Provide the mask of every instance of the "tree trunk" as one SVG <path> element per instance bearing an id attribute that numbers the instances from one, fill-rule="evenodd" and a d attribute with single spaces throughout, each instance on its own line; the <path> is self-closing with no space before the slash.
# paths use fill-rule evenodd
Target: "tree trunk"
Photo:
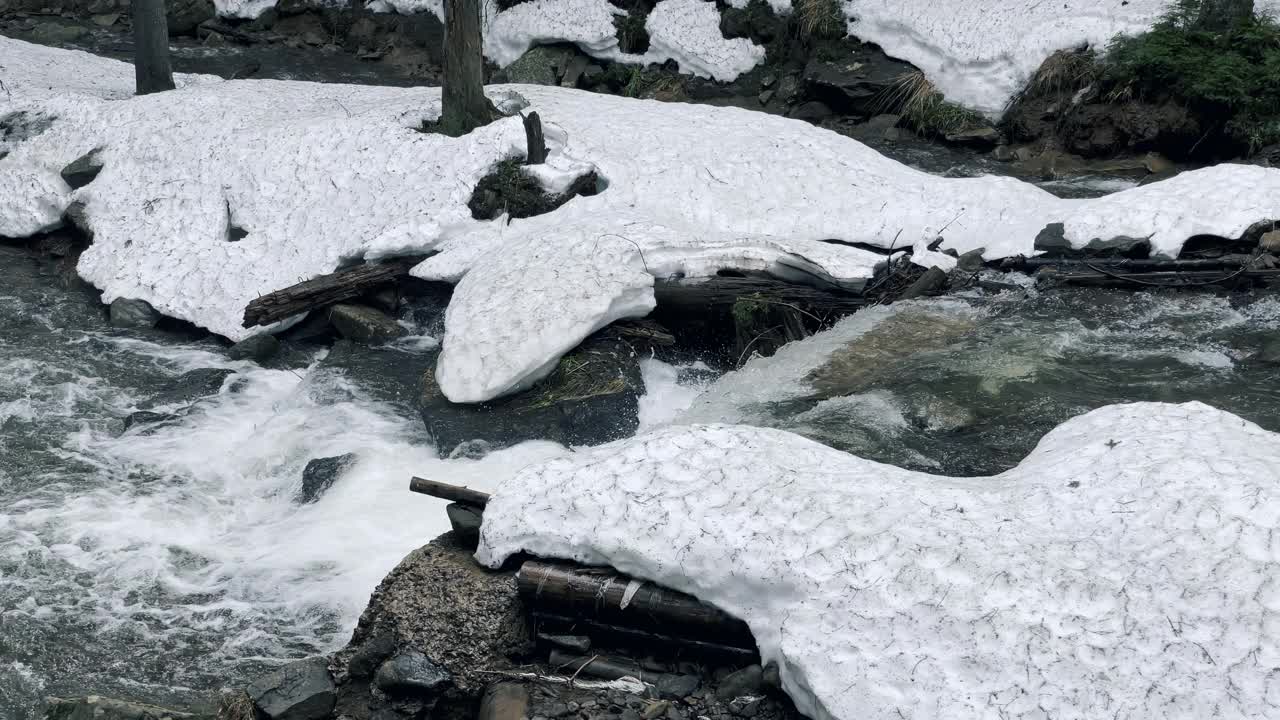
<path id="1" fill-rule="evenodd" d="M 133 0 L 133 25 L 134 29 L 136 94 L 141 95 L 175 89 L 169 55 L 167 21 L 164 0 Z"/>
<path id="2" fill-rule="evenodd" d="M 483 91 L 483 68 L 480 0 L 446 0 L 444 4 L 445 22 L 445 48 L 440 129 L 442 133 L 455 137 L 467 134 L 476 128 L 489 123 L 493 118 L 493 110 Z"/>
<path id="3" fill-rule="evenodd" d="M 1200 8 L 1196 23 L 1199 29 L 1215 32 L 1222 32 L 1230 29 L 1251 18 L 1254 12 L 1254 0 L 1201 0 Z"/>
<path id="4" fill-rule="evenodd" d="M 254 299 L 244 309 L 243 326 L 247 328 L 257 325 L 267 325 L 318 308 L 334 304 L 357 296 L 368 290 L 406 275 L 411 267 L 421 261 L 422 257 L 392 259 L 383 263 L 359 265 L 314 278 Z"/>

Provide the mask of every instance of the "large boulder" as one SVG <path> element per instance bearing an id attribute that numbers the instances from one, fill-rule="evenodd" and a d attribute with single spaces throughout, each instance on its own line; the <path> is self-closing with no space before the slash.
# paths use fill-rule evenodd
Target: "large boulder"
<path id="1" fill-rule="evenodd" d="M 92 695 L 84 697 L 66 698 L 51 697 L 46 699 L 45 720 L 197 720 L 195 715 L 152 705 L 131 702 L 98 696 Z"/>
<path id="2" fill-rule="evenodd" d="M 445 457 L 460 443 L 478 439 L 502 447 L 533 439 L 546 439 L 569 445 L 595 445 L 631 435 L 638 428 L 638 398 L 645 392 L 636 354 L 625 341 L 605 335 L 589 340 L 561 360 L 551 375 L 527 391 L 511 397 L 474 405 L 454 404 L 443 395 L 431 368 L 422 375 L 418 407 L 440 454 Z"/>
<path id="3" fill-rule="evenodd" d="M 99 150 L 95 149 L 78 158 L 63 168 L 60 172 L 62 179 L 73 189 L 81 188 L 93 181 L 101 171 L 103 167 Z"/>
<path id="4" fill-rule="evenodd" d="M 476 697 L 493 679 L 491 672 L 511 667 L 513 657 L 520 657 L 531 649 L 522 607 L 511 572 L 494 572 L 478 566 L 471 557 L 472 550 L 449 533 L 410 553 L 376 588 L 348 646 L 334 656 L 334 667 L 339 669 L 340 694 L 336 715 L 347 713 L 349 706 L 363 709 L 348 713 L 356 718 L 367 711 L 371 686 L 400 692 L 413 687 L 413 691 Z"/>
<path id="5" fill-rule="evenodd" d="M 263 362 L 274 356 L 280 350 L 280 344 L 277 338 L 269 333 L 260 333 L 232 345 L 228 350 L 228 356 L 233 360 L 253 360 L 257 362 Z"/>
<path id="6" fill-rule="evenodd" d="M 539 46 L 532 48 L 514 62 L 501 71 L 501 81 L 512 83 L 546 85 L 558 85 L 573 60 L 579 54 L 572 46 Z"/>
<path id="7" fill-rule="evenodd" d="M 258 712 L 270 720 L 321 720 L 330 716 L 335 704 L 335 685 L 325 658 L 310 658 L 291 663 L 255 681 L 246 690 Z"/>

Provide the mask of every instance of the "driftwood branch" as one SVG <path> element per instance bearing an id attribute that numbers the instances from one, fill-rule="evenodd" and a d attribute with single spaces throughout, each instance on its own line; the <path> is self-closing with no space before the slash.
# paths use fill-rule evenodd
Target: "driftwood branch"
<path id="1" fill-rule="evenodd" d="M 417 477 L 412 477 L 410 485 L 410 491 L 478 508 L 483 508 L 488 504 L 489 494 L 462 486 L 457 486 Z"/>
<path id="2" fill-rule="evenodd" d="M 326 306 L 361 295 L 366 291 L 405 275 L 422 258 L 398 258 L 384 263 L 360 265 L 317 277 L 262 296 L 250 302 L 245 308 L 243 326 L 267 325 L 317 308 Z"/>

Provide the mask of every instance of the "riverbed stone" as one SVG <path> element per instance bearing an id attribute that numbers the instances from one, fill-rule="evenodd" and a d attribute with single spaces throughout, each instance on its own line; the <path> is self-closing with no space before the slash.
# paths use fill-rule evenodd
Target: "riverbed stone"
<path id="1" fill-rule="evenodd" d="M 58 45 L 72 43 L 85 37 L 89 32 L 87 28 L 77 25 L 68 25 L 56 22 L 45 22 L 36 26 L 31 35 L 33 41 L 41 44 Z"/>
<path id="2" fill-rule="evenodd" d="M 383 663 L 377 672 L 374 683 L 383 691 L 390 694 L 432 695 L 452 684 L 452 678 L 448 672 L 434 663 L 424 654 L 414 649 L 396 655 Z"/>
<path id="3" fill-rule="evenodd" d="M 227 377 L 236 374 L 234 370 L 223 368 L 199 368 L 184 373 L 150 399 L 139 406 L 140 410 L 152 410 L 157 407 L 185 404 L 201 398 L 219 393 Z"/>
<path id="4" fill-rule="evenodd" d="M 351 304 L 336 304 L 329 309 L 329 318 L 334 327 L 343 337 L 353 341 L 371 343 L 392 340 L 405 334 L 405 329 L 386 313 L 368 306 Z"/>
<path id="5" fill-rule="evenodd" d="M 447 456 L 461 443 L 473 440 L 483 440 L 498 448 L 533 439 L 546 439 L 570 445 L 595 445 L 632 435 L 638 427 L 638 398 L 645 392 L 636 354 L 625 341 L 609 335 L 599 335 L 588 340 L 561 359 L 552 373 L 529 390 L 513 396 L 479 404 L 454 404 L 445 397 L 436 380 L 433 368 L 428 367 L 422 375 L 417 404 L 428 430 L 442 456 Z"/>
<path id="6" fill-rule="evenodd" d="M 723 699 L 732 699 L 739 696 L 758 694 L 763 686 L 763 668 L 757 664 L 753 664 L 731 673 L 721 680 L 716 690 L 717 696 Z"/>
<path id="7" fill-rule="evenodd" d="M 253 360 L 257 362 L 263 362 L 274 356 L 280 350 L 280 344 L 277 338 L 269 333 L 262 333 L 250 337 L 231 346 L 228 350 L 229 357 L 233 360 Z"/>
<path id="8" fill-rule="evenodd" d="M 94 695 L 84 697 L 62 698 L 52 697 L 46 698 L 45 720 L 193 720 L 197 717 L 192 714 L 152 705 L 137 703 Z"/>
<path id="9" fill-rule="evenodd" d="M 157 325 L 161 317 L 148 302 L 138 299 L 118 298 L 109 305 L 109 316 L 110 324 L 115 327 L 135 329 L 151 329 Z"/>
<path id="10" fill-rule="evenodd" d="M 839 112 L 871 116 L 883 109 L 884 99 L 903 75 L 916 70 L 910 64 L 890 58 L 874 46 L 865 46 L 859 50 L 837 60 L 814 58 L 805 65 L 803 76 L 810 97 L 821 100 Z"/>
<path id="11" fill-rule="evenodd" d="M 572 60 L 577 54 L 572 48 L 561 46 L 538 46 L 531 49 L 502 71 L 505 82 L 542 85 L 556 85 Z"/>
<path id="12" fill-rule="evenodd" d="M 257 680 L 246 689 L 258 711 L 271 720 L 321 720 L 328 717 L 335 704 L 335 686 L 325 658 L 316 657 L 291 663 Z"/>
<path id="13" fill-rule="evenodd" d="M 305 467 L 302 476 L 302 481 L 297 500 L 301 504 L 315 503 L 345 472 L 355 462 L 356 456 L 352 453 L 347 453 L 339 456 L 320 458 L 310 460 Z"/>

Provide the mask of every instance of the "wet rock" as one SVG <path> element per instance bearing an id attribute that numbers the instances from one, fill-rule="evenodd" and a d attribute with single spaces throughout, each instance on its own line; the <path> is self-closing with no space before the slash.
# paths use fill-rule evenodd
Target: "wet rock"
<path id="1" fill-rule="evenodd" d="M 91 183 L 101 171 L 103 166 L 100 160 L 100 151 L 95 149 L 77 159 L 63 168 L 60 173 L 63 180 L 73 189 L 78 189 Z"/>
<path id="2" fill-rule="evenodd" d="M 234 370 L 217 368 L 200 368 L 183 374 L 149 400 L 139 407 L 143 410 L 152 410 L 157 407 L 188 404 L 196 399 L 219 393 L 226 379 L 235 374 Z"/>
<path id="3" fill-rule="evenodd" d="M 1175 169 L 1174 163 L 1166 157 L 1156 152 L 1148 152 L 1142 159 L 1143 165 L 1148 173 L 1160 175 L 1169 173 Z"/>
<path id="4" fill-rule="evenodd" d="M 557 85 L 571 62 L 577 54 L 572 48 L 560 46 L 537 46 L 528 51 L 514 62 L 501 71 L 501 75 L 505 82 L 544 85 Z"/>
<path id="5" fill-rule="evenodd" d="M 392 634 L 383 632 L 374 635 L 353 651 L 347 665 L 350 676 L 357 678 L 368 678 L 372 677 L 385 660 L 395 651 L 395 639 Z"/>
<path id="6" fill-rule="evenodd" d="M 592 643 L 590 637 L 583 635 L 567 635 L 561 634 L 539 633 L 538 638 L 539 640 L 550 643 L 558 647 L 581 654 L 585 654 L 590 650 Z"/>
<path id="7" fill-rule="evenodd" d="M 467 405 L 451 403 L 441 392 L 431 368 L 423 372 L 417 404 L 428 430 L 438 448 L 452 448 L 468 440 L 484 440 L 496 447 L 504 447 L 531 439 L 546 439 L 570 445 L 593 445 L 632 435 L 638 426 L 638 398 L 644 391 L 637 358 L 629 345 L 620 339 L 598 335 L 561 359 L 554 371 L 528 391 L 486 403 Z"/>
<path id="8" fill-rule="evenodd" d="M 375 636 L 385 634 L 396 638 L 401 652 L 416 651 L 431 659 L 432 663 L 451 674 L 456 691 L 476 696 L 493 681 L 492 671 L 511 667 L 510 657 L 522 656 L 530 649 L 523 609 L 511 573 L 493 572 L 478 566 L 471 557 L 472 550 L 447 533 L 408 555 L 376 588 L 347 648 L 337 654 L 335 663 L 349 663 L 352 656 Z M 360 694 L 359 687 L 351 687 L 351 692 Z"/>
<path id="9" fill-rule="evenodd" d="M 121 13 L 105 13 L 92 16 L 91 21 L 96 25 L 100 27 L 109 27 L 115 25 L 117 21 L 122 17 Z"/>
<path id="10" fill-rule="evenodd" d="M 883 110 L 884 99 L 903 75 L 915 69 L 910 64 L 892 59 L 868 45 L 866 50 L 837 60 L 812 59 L 804 66 L 803 77 L 809 95 L 846 114 L 873 115 Z"/>
<path id="11" fill-rule="evenodd" d="M 215 17 L 216 12 L 213 0 L 166 0 L 166 17 L 169 35 L 192 35 L 200 24 Z"/>
<path id="12" fill-rule="evenodd" d="M 919 278 L 904 290 L 899 297 L 901 301 L 920 297 L 940 292 L 946 285 L 948 273 L 936 266 L 930 268 Z"/>
<path id="13" fill-rule="evenodd" d="M 471 440 L 460 443 L 451 450 L 448 456 L 449 460 L 466 459 L 477 460 L 484 457 L 493 451 L 492 444 L 483 440 Z"/>
<path id="14" fill-rule="evenodd" d="M 989 149 L 999 144 L 1003 138 L 999 131 L 993 127 L 985 127 L 969 128 L 958 132 L 946 134 L 945 139 L 949 142 L 982 149 Z"/>
<path id="15" fill-rule="evenodd" d="M 1258 362 L 1270 365 L 1280 366 L 1280 337 L 1266 341 L 1255 357 Z"/>
<path id="16" fill-rule="evenodd" d="M 453 531 L 460 541 L 470 546 L 478 544 L 483 517 L 481 509 L 458 503 L 450 503 L 446 508 L 446 513 Z"/>
<path id="17" fill-rule="evenodd" d="M 45 720 L 179 720 L 194 719 L 196 715 L 156 706 L 91 695 L 86 697 L 66 698 L 51 697 L 46 699 Z"/>
<path id="18" fill-rule="evenodd" d="M 592 87 L 598 84 L 604 79 L 605 72 L 604 68 L 598 65 L 591 64 L 583 71 L 583 84 L 588 87 Z"/>
<path id="19" fill-rule="evenodd" d="M 88 219 L 85 203 L 78 200 L 74 200 L 69 204 L 64 214 L 64 220 L 91 241 L 93 237 L 93 231 Z"/>
<path id="20" fill-rule="evenodd" d="M 328 717 L 335 704 L 335 686 L 325 658 L 310 658 L 289 664 L 261 678 L 248 686 L 247 692 L 258 711 L 271 720 L 321 720 Z"/>
<path id="21" fill-rule="evenodd" d="M 721 680 L 716 692 L 717 697 L 724 699 L 730 699 L 740 696 L 758 694 L 763 684 L 763 668 L 757 664 L 753 664 L 731 673 Z"/>
<path id="22" fill-rule="evenodd" d="M 328 317 L 334 327 L 343 337 L 356 342 L 372 343 L 388 341 L 404 335 L 406 330 L 387 314 L 368 306 L 349 304 L 336 304 L 329 309 Z"/>
<path id="23" fill-rule="evenodd" d="M 410 651 L 399 654 L 383 663 L 376 674 L 375 683 L 380 689 L 389 694 L 399 694 L 432 695 L 451 685 L 451 677 L 448 672 L 431 661 L 419 651 Z"/>
<path id="24" fill-rule="evenodd" d="M 986 248 L 975 248 L 964 253 L 959 256 L 955 269 L 961 271 L 973 272 L 982 268 L 985 264 L 983 257 Z"/>
<path id="25" fill-rule="evenodd" d="M 143 410 L 134 412 L 124 418 L 123 425 L 123 430 L 127 431 L 132 428 L 147 425 L 152 425 L 178 419 L 178 416 L 168 413 L 163 413 Z"/>
<path id="26" fill-rule="evenodd" d="M 992 158 L 1000 162 L 1014 162 L 1017 158 L 1017 153 L 1015 149 L 1008 145 L 998 145 L 992 152 Z"/>
<path id="27" fill-rule="evenodd" d="M 150 329 L 155 327 L 161 317 L 146 301 L 136 299 L 118 298 L 109 305 L 109 320 L 111 325 L 115 327 L 138 329 Z"/>
<path id="28" fill-rule="evenodd" d="M 54 22 L 45 22 L 36 26 L 31 35 L 33 41 L 41 44 L 52 45 L 58 45 L 72 43 L 82 39 L 89 34 L 88 29 L 78 25 L 66 25 Z"/>
<path id="29" fill-rule="evenodd" d="M 788 115 L 792 118 L 809 122 L 817 123 L 831 116 L 833 113 L 832 109 L 825 104 L 819 101 L 808 101 L 792 109 Z"/>
<path id="30" fill-rule="evenodd" d="M 315 502 L 334 484 L 355 461 L 356 457 L 352 452 L 338 456 L 314 459 L 309 461 L 305 467 L 302 476 L 302 482 L 296 501 L 302 504 L 307 504 Z"/>
<path id="31" fill-rule="evenodd" d="M 274 356 L 280 350 L 280 344 L 277 338 L 269 333 L 262 333 L 250 337 L 231 346 L 228 350 L 229 357 L 233 360 L 253 360 L 257 362 L 263 362 Z"/>

